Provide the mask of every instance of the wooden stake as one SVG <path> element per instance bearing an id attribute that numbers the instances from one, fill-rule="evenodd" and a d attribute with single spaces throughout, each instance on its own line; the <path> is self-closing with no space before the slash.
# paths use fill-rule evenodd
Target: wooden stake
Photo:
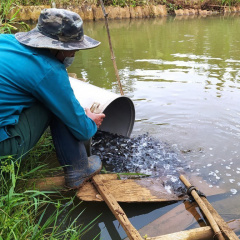
<path id="1" fill-rule="evenodd" d="M 114 53 L 112 47 L 111 39 L 108 23 L 108 14 L 106 13 L 104 5 L 103 0 L 100 0 L 101 5 L 105 20 L 105 24 L 107 31 L 109 44 L 111 55 L 111 59 L 112 59 L 115 71 L 115 73 L 118 83 L 121 95 L 124 95 L 122 88 L 118 71 L 117 66 L 115 59 Z"/>
<path id="2" fill-rule="evenodd" d="M 115 199 L 103 183 L 100 176 L 98 175 L 97 175 L 92 178 L 94 184 L 104 200 L 110 209 L 121 225 L 125 231 L 127 235 L 130 240 L 143 240 L 138 231 L 134 228 L 123 210 Z"/>
<path id="3" fill-rule="evenodd" d="M 196 190 L 193 189 L 191 192 L 191 194 L 195 200 L 198 204 L 200 208 L 205 215 L 209 222 L 209 223 L 213 230 L 216 236 L 219 240 L 225 240 L 220 229 L 212 215 L 209 211 L 208 209 L 196 191 Z M 181 174 L 180 179 L 185 185 L 188 188 L 192 186 L 186 178 L 182 175 Z"/>

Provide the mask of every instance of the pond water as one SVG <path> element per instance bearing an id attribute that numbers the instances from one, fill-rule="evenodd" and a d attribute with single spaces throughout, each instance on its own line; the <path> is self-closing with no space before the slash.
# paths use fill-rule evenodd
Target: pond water
<path id="1" fill-rule="evenodd" d="M 191 174 L 201 176 L 209 185 L 218 186 L 226 191 L 225 197 L 220 199 L 216 197 L 211 199 L 213 206 L 226 221 L 235 218 L 240 218 L 240 107 L 240 19 L 238 15 L 198 17 L 182 17 L 176 18 L 172 17 L 151 19 L 109 21 L 109 25 L 113 46 L 124 94 L 133 100 L 136 112 L 136 119 L 132 134 L 133 137 L 146 133 L 155 138 L 167 143 L 184 158 L 185 163 L 189 165 Z M 74 63 L 68 70 L 77 74 L 79 78 L 85 78 L 89 83 L 114 92 L 119 93 L 109 49 L 107 34 L 104 21 L 98 22 L 84 22 L 85 34 L 103 42 L 98 48 L 90 50 L 78 52 Z M 100 239 L 111 240 L 125 239 L 126 235 L 104 203 L 82 203 L 86 208 L 83 218 L 84 222 L 91 220 L 98 214 L 103 213 L 90 234 L 83 239 L 91 239 L 101 230 Z M 154 204 L 125 204 L 121 205 L 135 227 L 139 229 L 175 207 L 177 203 L 172 205 Z"/>

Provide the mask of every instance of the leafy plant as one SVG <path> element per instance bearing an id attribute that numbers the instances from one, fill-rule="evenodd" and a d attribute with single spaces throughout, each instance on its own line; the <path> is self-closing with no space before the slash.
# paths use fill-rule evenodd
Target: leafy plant
<path id="1" fill-rule="evenodd" d="M 133 0 L 130 0 L 130 4 L 128 4 L 132 7 L 136 7 L 137 5 L 137 1 Z"/>
<path id="2" fill-rule="evenodd" d="M 85 226 L 81 224 L 77 224 L 77 221 L 83 212 L 83 209 L 76 218 L 70 221 L 71 215 L 76 209 L 80 203 L 76 205 L 74 203 L 74 197 L 66 198 L 62 197 L 56 200 L 50 198 L 49 194 L 55 194 L 58 192 L 49 191 L 42 192 L 35 190 L 25 190 L 21 192 L 17 191 L 17 186 L 19 181 L 29 178 L 35 171 L 39 171 L 39 167 L 32 169 L 31 174 L 23 175 L 20 174 L 20 162 L 14 162 L 12 156 L 0 157 L 0 182 L 1 186 L 0 191 L 1 191 L 0 198 L 0 239 L 16 239 L 20 240 L 31 239 L 79 239 L 88 231 L 92 228 L 98 216 Z M 48 216 L 46 216 L 49 206 L 54 212 Z"/>
<path id="3" fill-rule="evenodd" d="M 15 4 L 15 0 L 1 0 L 0 5 L 0 34 L 3 33 L 10 33 L 18 31 L 20 29 L 27 30 L 25 31 L 30 30 L 29 25 L 23 22 L 18 22 L 16 17 L 19 11 L 20 10 L 15 11 L 15 12 L 12 16 L 10 13 L 17 7 Z"/>
<path id="4" fill-rule="evenodd" d="M 49 240 L 68 239 L 79 239 L 94 226 L 96 219 L 100 216 L 97 216 L 89 223 L 85 225 L 81 224 L 79 219 L 84 210 L 80 211 L 78 216 L 71 220 L 73 213 L 80 209 L 79 204 L 74 203 L 75 197 L 64 197 L 59 191 L 38 191 L 28 184 L 28 180 L 52 174 L 57 171 L 59 174 L 59 167 L 51 169 L 47 163 L 50 157 L 52 158 L 55 151 L 52 141 L 52 138 L 49 131 L 46 131 L 37 144 L 28 154 L 27 158 L 15 160 L 13 156 L 5 156 L 0 157 L 0 240 L 13 239 L 23 240 L 28 239 L 40 240 L 45 239 Z M 49 209 L 53 212 L 49 215 Z"/>

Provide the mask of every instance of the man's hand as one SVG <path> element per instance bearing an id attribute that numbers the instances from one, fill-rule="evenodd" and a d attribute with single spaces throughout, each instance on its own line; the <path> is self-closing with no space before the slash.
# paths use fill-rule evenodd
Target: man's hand
<path id="1" fill-rule="evenodd" d="M 102 123 L 103 119 L 105 118 L 105 114 L 101 113 L 100 114 L 96 114 L 91 112 L 90 109 L 86 108 L 85 111 L 87 116 L 93 120 L 96 124 L 98 128 L 99 128 L 99 127 Z"/>

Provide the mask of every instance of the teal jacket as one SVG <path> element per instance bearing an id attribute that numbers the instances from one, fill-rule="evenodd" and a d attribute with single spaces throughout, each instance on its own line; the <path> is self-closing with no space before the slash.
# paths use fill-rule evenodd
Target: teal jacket
<path id="1" fill-rule="evenodd" d="M 53 56 L 48 49 L 39 49 L 26 46 L 18 42 L 12 34 L 0 34 L 0 141 L 7 139 L 8 135 L 5 130 L 7 125 L 14 125 L 18 123 L 19 117 L 24 108 L 29 108 L 34 102 L 39 101 L 43 103 L 50 111 L 63 121 L 75 137 L 80 140 L 86 140 L 91 138 L 97 131 L 97 126 L 91 119 L 87 117 L 84 110 L 75 97 L 69 81 L 68 75 L 64 65 Z"/>

